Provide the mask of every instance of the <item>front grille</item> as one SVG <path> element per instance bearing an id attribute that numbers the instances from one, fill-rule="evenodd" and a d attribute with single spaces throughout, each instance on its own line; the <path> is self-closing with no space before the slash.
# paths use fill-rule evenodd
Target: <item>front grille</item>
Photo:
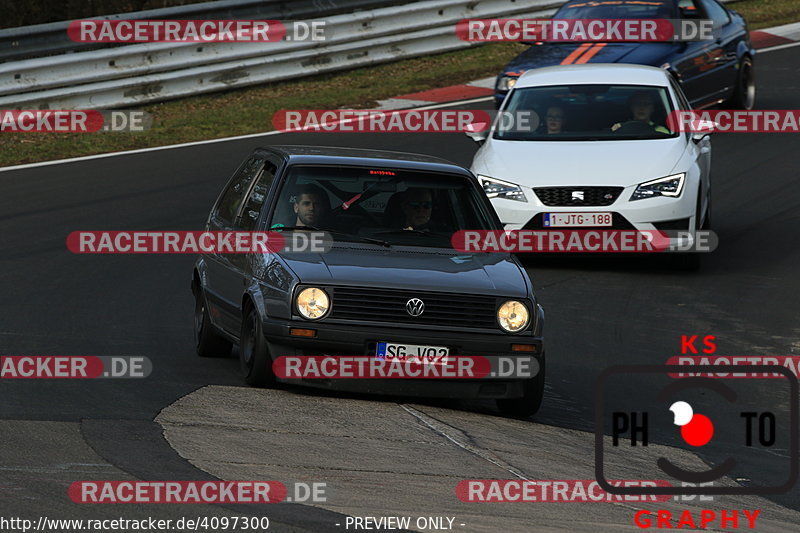
<path id="1" fill-rule="evenodd" d="M 558 230 L 562 231 L 571 230 L 585 230 L 589 229 L 612 230 L 635 230 L 636 228 L 626 219 L 617 212 L 612 213 L 612 226 L 596 227 L 588 227 L 584 226 L 580 227 L 563 227 L 555 228 L 543 226 L 543 215 L 541 212 L 535 216 L 522 228 L 526 230 Z"/>
<path id="2" fill-rule="evenodd" d="M 533 190 L 542 203 L 547 206 L 606 206 L 610 205 L 615 201 L 622 191 L 624 187 L 550 187 L 534 188 Z M 583 194 L 577 194 L 573 195 L 573 192 Z M 582 195 L 583 199 L 579 199 Z"/>
<path id="3" fill-rule="evenodd" d="M 496 298 L 492 296 L 471 295 L 440 293 L 414 290 L 366 288 L 362 287 L 334 287 L 333 292 L 331 318 L 364 322 L 383 322 L 400 324 L 473 328 L 496 328 Z M 413 298 L 418 298 L 424 302 L 425 308 L 421 316 L 413 317 L 406 310 L 406 303 Z"/>

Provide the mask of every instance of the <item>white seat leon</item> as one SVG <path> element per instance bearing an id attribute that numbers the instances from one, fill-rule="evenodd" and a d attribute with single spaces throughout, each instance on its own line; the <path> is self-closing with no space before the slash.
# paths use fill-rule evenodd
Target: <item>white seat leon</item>
<path id="1" fill-rule="evenodd" d="M 692 110 L 678 84 L 662 69 L 637 65 L 597 64 L 593 65 L 561 66 L 530 70 L 521 76 L 502 104 L 506 120 L 497 119 L 487 132 L 467 134 L 482 144 L 474 158 L 470 169 L 477 175 L 506 229 L 590 228 L 594 229 L 679 230 L 690 231 L 707 227 L 710 219 L 710 163 L 711 147 L 709 133 L 682 131 L 669 118 L 673 112 Z M 530 119 L 524 124 L 519 117 Z"/>

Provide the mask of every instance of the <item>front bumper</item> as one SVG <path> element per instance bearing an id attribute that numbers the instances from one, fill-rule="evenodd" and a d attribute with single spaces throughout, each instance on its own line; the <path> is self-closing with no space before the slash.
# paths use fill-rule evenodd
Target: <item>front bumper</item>
<path id="1" fill-rule="evenodd" d="M 696 192 L 687 187 L 679 198 L 660 197 L 631 201 L 629 199 L 637 186 L 626 187 L 612 204 L 607 206 L 545 206 L 531 188 L 522 186 L 527 202 L 504 199 L 492 199 L 491 202 L 507 230 L 536 229 L 537 219 L 544 213 L 566 213 L 595 212 L 614 213 L 614 227 L 604 229 L 633 229 L 642 231 L 659 229 L 660 224 L 684 219 L 688 219 L 686 230 L 693 227 L 696 210 Z M 583 228 L 570 228 L 572 229 L 603 229 L 603 228 Z"/>
<path id="2" fill-rule="evenodd" d="M 451 355 L 468 355 L 489 357 L 534 357 L 541 367 L 544 354 L 542 331 L 544 318 L 542 308 L 537 306 L 536 330 L 523 335 L 480 333 L 464 331 L 450 332 L 397 327 L 390 325 L 382 326 L 267 319 L 263 321 L 263 327 L 272 357 L 320 355 L 344 356 L 371 355 L 375 353 L 375 343 L 379 341 L 449 347 Z M 523 380 L 493 378 L 469 379 L 291 379 L 284 382 L 306 386 L 344 391 L 406 396 L 471 399 L 486 398 L 496 399 L 521 397 Z M 290 336 L 290 328 L 316 329 L 316 338 Z M 512 352 L 512 344 L 524 344 L 536 346 L 534 352 Z"/>

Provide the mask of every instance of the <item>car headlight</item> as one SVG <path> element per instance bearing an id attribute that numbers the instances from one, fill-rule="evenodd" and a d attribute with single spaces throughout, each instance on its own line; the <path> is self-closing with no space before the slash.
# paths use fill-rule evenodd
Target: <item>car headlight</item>
<path id="1" fill-rule="evenodd" d="M 677 197 L 681 194 L 685 180 L 686 173 L 681 173 L 653 180 L 639 184 L 631 197 L 630 201 L 660 196 L 673 197 Z"/>
<path id="2" fill-rule="evenodd" d="M 513 300 L 509 300 L 501 305 L 497 312 L 497 319 L 500 326 L 506 331 L 512 333 L 516 333 L 526 328 L 529 322 L 530 316 L 528 308 L 521 302 Z"/>
<path id="3" fill-rule="evenodd" d="M 514 87 L 517 81 L 518 77 L 510 76 L 501 76 L 497 78 L 496 86 L 496 90 L 501 91 L 507 91 Z"/>
<path id="4" fill-rule="evenodd" d="M 489 199 L 500 198 L 514 200 L 523 202 L 527 202 L 525 195 L 520 186 L 512 183 L 481 175 L 477 176 L 486 194 Z"/>
<path id="5" fill-rule="evenodd" d="M 300 291 L 296 298 L 296 306 L 300 314 L 305 318 L 311 320 L 317 320 L 326 316 L 330 309 L 330 299 L 324 290 L 316 287 L 309 287 Z"/>

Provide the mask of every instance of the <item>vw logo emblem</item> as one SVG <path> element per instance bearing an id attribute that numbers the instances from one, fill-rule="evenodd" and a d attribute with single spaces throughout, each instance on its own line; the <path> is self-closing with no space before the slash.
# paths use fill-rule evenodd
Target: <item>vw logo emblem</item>
<path id="1" fill-rule="evenodd" d="M 584 191 L 577 190 L 571 192 L 571 200 L 576 201 L 584 201 Z"/>
<path id="2" fill-rule="evenodd" d="M 418 317 L 424 313 L 425 305 L 423 301 L 417 298 L 411 298 L 406 303 L 406 310 L 409 315 L 413 317 Z"/>

